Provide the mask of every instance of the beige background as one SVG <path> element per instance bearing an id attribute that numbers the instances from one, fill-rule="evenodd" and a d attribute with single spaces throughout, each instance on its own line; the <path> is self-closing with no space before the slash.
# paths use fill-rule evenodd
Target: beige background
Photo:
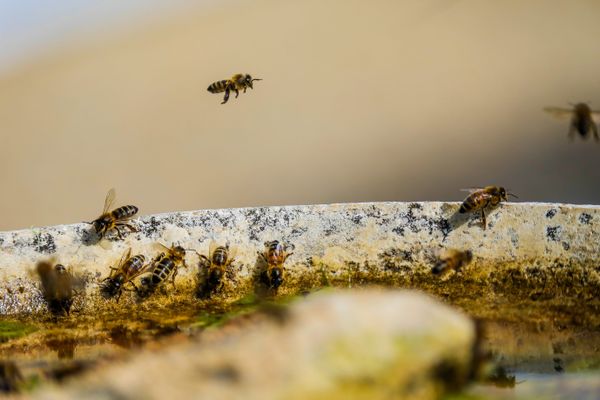
<path id="1" fill-rule="evenodd" d="M 545 105 L 566 106 L 569 101 L 589 101 L 600 109 L 600 1 L 454 1 L 262 0 L 224 2 L 222 6 L 201 7 L 109 34 L 78 38 L 78 43 L 42 56 L 0 75 L 0 180 L 2 184 L 0 230 L 91 220 L 99 214 L 107 189 L 115 186 L 119 204 L 136 204 L 144 214 L 177 210 L 264 205 L 387 200 L 460 200 L 459 188 L 495 183 L 505 185 L 525 200 L 600 203 L 600 145 L 589 141 L 567 142 L 567 121 L 558 121 L 540 111 Z M 264 79 L 253 90 L 220 106 L 221 97 L 206 92 L 207 85 L 238 72 L 247 72 Z"/>

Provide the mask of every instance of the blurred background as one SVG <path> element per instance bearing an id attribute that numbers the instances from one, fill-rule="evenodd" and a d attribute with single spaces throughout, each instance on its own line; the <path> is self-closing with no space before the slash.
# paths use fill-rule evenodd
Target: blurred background
<path id="1" fill-rule="evenodd" d="M 462 200 L 460 188 L 494 184 L 506 186 L 524 201 L 552 201 L 600 204 L 600 144 L 590 140 L 567 141 L 568 121 L 557 120 L 542 111 L 543 106 L 568 106 L 569 102 L 589 101 L 593 108 L 600 109 L 600 1 L 507 0 L 502 2 L 470 0 L 312 0 L 294 1 L 272 0 L 121 0 L 112 2 L 0 0 L 0 180 L 4 192 L 0 199 L 0 230 L 92 220 L 100 214 L 107 189 L 117 189 L 117 205 L 136 204 L 144 214 L 181 210 L 268 205 L 367 201 Z M 222 96 L 205 91 L 209 84 L 239 72 L 263 78 L 253 89 L 221 106 Z"/>

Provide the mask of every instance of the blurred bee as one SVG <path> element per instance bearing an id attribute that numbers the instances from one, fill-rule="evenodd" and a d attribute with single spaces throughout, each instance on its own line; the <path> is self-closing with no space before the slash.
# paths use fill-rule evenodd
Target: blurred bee
<path id="1" fill-rule="evenodd" d="M 199 292 L 200 297 L 204 297 L 208 296 L 217 290 L 222 288 L 223 284 L 223 277 L 225 274 L 228 266 L 234 261 L 235 251 L 230 249 L 228 244 L 224 246 L 217 246 L 216 242 L 211 241 L 209 248 L 209 256 L 199 255 L 202 264 L 207 268 L 204 282 Z"/>
<path id="2" fill-rule="evenodd" d="M 458 272 L 460 269 L 468 264 L 472 261 L 473 254 L 470 250 L 462 251 L 454 249 L 448 249 L 441 253 L 439 258 L 436 262 L 432 269 L 432 273 L 436 275 L 448 272 L 453 270 Z"/>
<path id="3" fill-rule="evenodd" d="M 548 107 L 544 108 L 545 111 L 559 118 L 570 118 L 569 136 L 570 140 L 574 138 L 575 132 L 579 133 L 582 138 L 586 138 L 591 131 L 596 141 L 600 140 L 596 124 L 600 119 L 600 111 L 592 111 L 587 103 L 576 103 L 571 110 L 569 109 L 554 107 Z"/>
<path id="4" fill-rule="evenodd" d="M 41 261 L 37 263 L 36 269 L 41 281 L 43 295 L 46 302 L 51 313 L 55 315 L 68 315 L 73 302 L 73 297 L 75 292 L 73 288 L 73 276 L 67 268 L 61 264 L 57 264 L 53 266 L 51 262 L 47 261 Z"/>
<path id="5" fill-rule="evenodd" d="M 293 254 L 286 251 L 290 247 L 276 240 L 264 243 L 265 249 L 262 253 L 258 252 L 259 256 L 266 262 L 267 266 L 266 270 L 261 275 L 264 282 L 272 289 L 277 289 L 283 282 L 284 269 L 283 265 L 287 258 Z"/>
<path id="6" fill-rule="evenodd" d="M 166 251 L 161 253 L 153 259 L 148 269 L 143 272 L 150 272 L 152 275 L 141 280 L 141 284 L 144 285 L 147 291 L 153 290 L 162 283 L 170 278 L 173 287 L 175 287 L 174 281 L 180 266 L 187 267 L 185 260 L 185 254 L 186 250 L 182 247 L 173 245 L 169 248 L 159 243 Z"/>
<path id="7" fill-rule="evenodd" d="M 248 74 L 236 74 L 231 78 L 227 80 L 216 81 L 209 86 L 207 90 L 212 93 L 218 93 L 225 92 L 224 98 L 222 104 L 226 104 L 229 98 L 230 91 L 234 91 L 236 94 L 236 99 L 239 95 L 239 90 L 243 90 L 244 94 L 247 88 L 253 89 L 253 81 L 258 81 L 263 79 L 253 78 Z"/>
<path id="8" fill-rule="evenodd" d="M 459 212 L 464 213 L 472 212 L 480 210 L 481 212 L 483 229 L 486 230 L 486 220 L 485 209 L 488 207 L 495 207 L 502 201 L 507 201 L 507 195 L 518 197 L 515 195 L 507 192 L 503 187 L 491 186 L 487 186 L 483 188 L 467 189 L 466 190 L 471 192 L 469 196 L 467 196 L 461 205 Z"/>
<path id="9" fill-rule="evenodd" d="M 131 205 L 122 206 L 111 211 L 108 211 L 111 207 L 115 199 L 116 194 L 114 189 L 110 189 L 107 194 L 105 200 L 102 215 L 93 221 L 88 223 L 93 225 L 95 232 L 100 235 L 101 239 L 110 230 L 114 228 L 117 232 L 120 239 L 124 239 L 119 228 L 122 227 L 126 227 L 132 231 L 138 231 L 133 226 L 127 223 L 129 219 L 133 217 L 138 211 L 138 207 Z"/>
<path id="10" fill-rule="evenodd" d="M 102 286 L 101 290 L 105 297 L 109 298 L 116 297 L 117 302 L 118 302 L 126 284 L 131 284 L 136 291 L 138 290 L 133 281 L 137 277 L 145 272 L 145 259 L 144 255 L 139 255 L 131 256 L 131 248 L 129 248 L 125 254 L 121 258 L 117 267 L 110 267 L 111 271 L 109 277 L 105 278 L 103 282 L 108 281 Z"/>

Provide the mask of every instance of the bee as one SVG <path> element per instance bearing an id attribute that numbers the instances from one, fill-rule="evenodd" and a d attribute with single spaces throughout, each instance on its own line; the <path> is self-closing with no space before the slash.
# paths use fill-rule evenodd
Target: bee
<path id="1" fill-rule="evenodd" d="M 253 89 L 253 81 L 258 81 L 263 79 L 256 78 L 252 78 L 250 74 L 236 74 L 228 80 L 223 80 L 217 81 L 211 84 L 207 89 L 210 93 L 218 93 L 225 92 L 224 98 L 222 104 L 226 104 L 229 98 L 230 91 L 234 91 L 236 94 L 236 99 L 239 95 L 239 90 L 243 90 L 244 94 L 247 88 Z"/>
<path id="2" fill-rule="evenodd" d="M 108 298 L 116 297 L 117 302 L 118 302 L 126 284 L 131 284 L 137 292 L 138 289 L 132 280 L 145 272 L 145 259 L 144 255 L 139 255 L 131 256 L 131 248 L 129 248 L 127 252 L 122 256 L 117 267 L 111 267 L 111 272 L 109 276 L 102 281 L 107 281 L 101 288 L 102 293 Z"/>
<path id="3" fill-rule="evenodd" d="M 277 289 L 283 282 L 284 269 L 283 265 L 287 258 L 294 253 L 287 253 L 288 246 L 276 240 L 264 243 L 265 249 L 262 253 L 258 252 L 259 256 L 267 263 L 267 269 L 262 274 L 263 281 L 272 289 Z"/>
<path id="4" fill-rule="evenodd" d="M 207 267 L 206 278 L 200 292 L 201 297 L 209 295 L 223 286 L 223 277 L 225 274 L 228 266 L 234 261 L 235 251 L 229 249 L 229 245 L 219 246 L 213 241 L 209 244 L 209 256 L 199 255 L 202 264 Z"/>
<path id="5" fill-rule="evenodd" d="M 491 186 L 487 186 L 483 188 L 467 189 L 467 190 L 472 192 L 465 199 L 461 205 L 459 211 L 461 213 L 473 212 L 476 211 L 481 210 L 483 229 L 486 230 L 486 220 L 485 209 L 488 207 L 495 207 L 502 201 L 507 201 L 507 195 L 518 197 L 515 195 L 507 192 L 504 187 Z"/>
<path id="6" fill-rule="evenodd" d="M 578 103 L 573 105 L 573 109 L 569 109 L 554 107 L 547 107 L 543 109 L 547 112 L 550 113 L 559 118 L 570 118 L 571 120 L 568 135 L 570 139 L 573 139 L 576 132 L 579 133 L 582 138 L 586 138 L 591 131 L 596 141 L 600 140 L 597 127 L 596 122 L 600 121 L 600 111 L 592 111 L 587 103 Z"/>
<path id="7" fill-rule="evenodd" d="M 42 292 L 51 313 L 55 315 L 68 315 L 73 302 L 73 297 L 75 292 L 73 288 L 73 276 L 69 270 L 62 264 L 57 264 L 53 266 L 51 262 L 45 261 L 41 261 L 37 263 L 36 269 L 42 284 Z"/>
<path id="8" fill-rule="evenodd" d="M 138 212 L 138 207 L 131 205 L 122 206 L 111 211 L 108 211 L 111 207 L 115 199 L 116 194 L 114 189 L 110 189 L 107 194 L 105 200 L 102 215 L 93 221 L 88 223 L 93 225 L 95 231 L 102 239 L 108 231 L 114 228 L 117 232 L 120 239 L 124 239 L 119 228 L 122 227 L 126 227 L 132 231 L 137 231 L 137 229 L 126 222 Z"/>
<path id="9" fill-rule="evenodd" d="M 448 249 L 444 251 L 436 262 L 432 269 L 433 274 L 437 275 L 453 270 L 458 272 L 460 269 L 468 264 L 472 261 L 473 254 L 470 250 L 462 251 L 454 249 Z"/>
<path id="10" fill-rule="evenodd" d="M 149 267 L 145 272 L 150 272 L 152 276 L 142 279 L 141 283 L 145 286 L 147 290 L 152 290 L 170 278 L 173 287 L 175 287 L 174 281 L 180 266 L 187 267 L 185 260 L 185 253 L 186 251 L 183 247 L 172 244 L 170 248 L 158 243 L 167 250 L 161 253 L 153 259 Z"/>

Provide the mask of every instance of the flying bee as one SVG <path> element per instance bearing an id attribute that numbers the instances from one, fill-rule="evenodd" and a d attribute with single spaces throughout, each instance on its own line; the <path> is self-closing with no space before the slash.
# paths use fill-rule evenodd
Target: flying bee
<path id="1" fill-rule="evenodd" d="M 75 292 L 73 288 L 74 280 L 73 276 L 67 268 L 61 264 L 52 265 L 50 261 L 41 261 L 37 263 L 36 269 L 42 284 L 42 292 L 51 313 L 55 315 L 68 315 L 73 302 L 73 297 Z"/>
<path id="2" fill-rule="evenodd" d="M 252 78 L 250 74 L 236 74 L 228 80 L 223 80 L 217 81 L 211 84 L 207 89 L 210 93 L 218 93 L 225 92 L 224 98 L 222 104 L 226 104 L 229 98 L 230 91 L 234 91 L 236 94 L 236 99 L 239 95 L 239 90 L 241 90 L 245 93 L 247 88 L 253 89 L 253 81 L 258 81 L 263 79 L 256 78 Z"/>
<path id="3" fill-rule="evenodd" d="M 461 205 L 459 212 L 464 213 L 472 212 L 480 210 L 481 212 L 483 229 L 486 230 L 486 220 L 485 209 L 489 207 L 495 207 L 502 201 L 508 201 L 507 196 L 518 197 L 515 195 L 507 192 L 504 187 L 491 186 L 487 186 L 483 188 L 467 189 L 465 190 L 472 192 L 465 199 Z"/>
<path id="4" fill-rule="evenodd" d="M 289 256 L 293 255 L 287 251 L 290 246 L 288 246 L 276 240 L 264 243 L 265 248 L 263 252 L 258 252 L 259 256 L 264 260 L 267 265 L 266 270 L 261 274 L 264 282 L 272 289 L 276 289 L 283 283 L 284 269 L 283 265 Z"/>
<path id="5" fill-rule="evenodd" d="M 570 118 L 570 126 L 568 135 L 570 139 L 573 139 L 576 132 L 579 133 L 582 138 L 586 138 L 591 131 L 596 141 L 600 140 L 598 133 L 598 129 L 596 125 L 600 120 L 600 111 L 592 111 L 587 103 L 578 103 L 573 105 L 572 109 L 553 107 L 548 107 L 544 108 L 545 111 L 559 118 Z"/>
<path id="6" fill-rule="evenodd" d="M 461 268 L 465 266 L 471 262 L 473 255 L 471 251 L 469 250 L 462 251 L 454 249 L 446 249 L 440 256 L 436 262 L 432 269 L 432 273 L 436 275 L 448 272 L 453 270 L 458 272 Z"/>
<path id="7" fill-rule="evenodd" d="M 107 194 L 105 200 L 102 215 L 93 221 L 88 223 L 93 225 L 95 231 L 102 239 L 108 231 L 114 228 L 117 232 L 120 239 L 123 239 L 120 227 L 126 227 L 132 231 L 137 231 L 137 229 L 131 225 L 127 223 L 129 219 L 133 217 L 138 211 L 138 207 L 131 205 L 122 206 L 109 212 L 109 210 L 114 202 L 116 194 L 114 189 L 110 189 Z"/>
<path id="8" fill-rule="evenodd" d="M 171 247 L 167 247 L 159 243 L 165 250 L 154 258 L 147 270 L 143 271 L 151 273 L 151 276 L 141 280 L 142 285 L 146 286 L 146 291 L 152 290 L 170 278 L 173 287 L 175 287 L 174 281 L 180 266 L 187 267 L 185 260 L 185 254 L 186 250 L 183 247 L 174 245 L 173 243 Z"/>
<path id="9" fill-rule="evenodd" d="M 125 254 L 121 258 L 117 267 L 110 267 L 111 271 L 110 275 L 102 281 L 107 281 L 101 288 L 102 293 L 108 298 L 116 297 L 117 303 L 124 289 L 126 284 L 131 284 L 136 291 L 138 290 L 133 281 L 137 277 L 145 272 L 145 259 L 144 255 L 139 255 L 131 256 L 131 248 L 129 248 Z"/>
<path id="10" fill-rule="evenodd" d="M 235 250 L 230 250 L 229 243 L 224 246 L 219 246 L 212 240 L 209 246 L 209 256 L 199 255 L 201 259 L 201 267 L 206 266 L 206 273 L 204 282 L 199 291 L 200 297 L 207 297 L 218 289 L 222 288 L 223 284 L 223 278 L 229 265 L 233 262 L 235 255 Z"/>

